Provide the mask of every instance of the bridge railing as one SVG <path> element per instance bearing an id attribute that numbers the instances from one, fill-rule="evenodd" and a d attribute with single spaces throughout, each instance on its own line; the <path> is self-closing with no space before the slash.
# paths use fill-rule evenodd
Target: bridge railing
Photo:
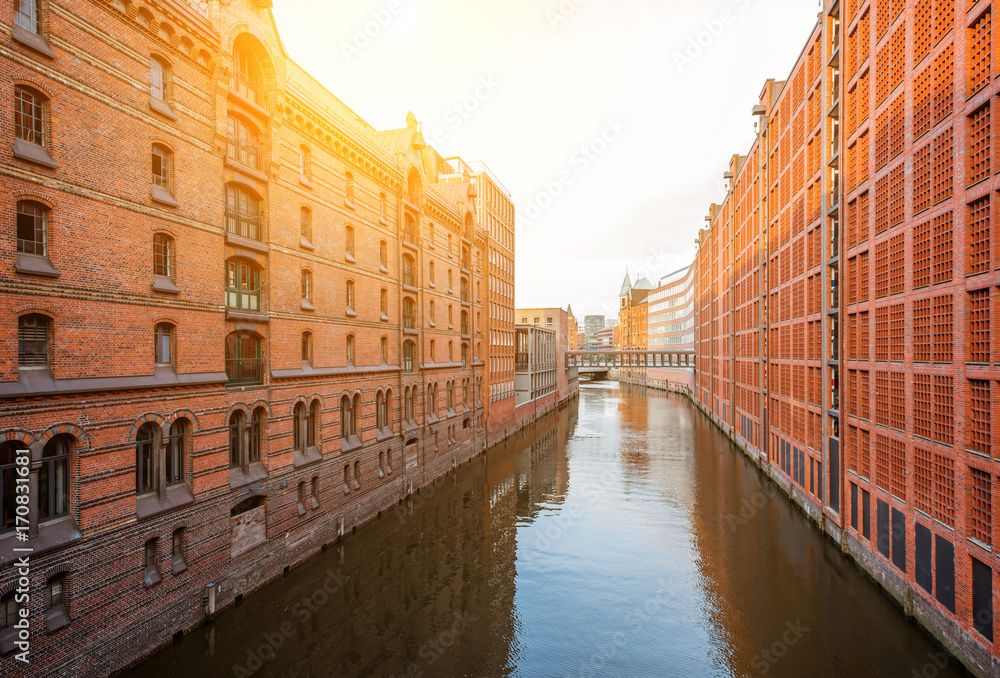
<path id="1" fill-rule="evenodd" d="M 600 369 L 620 367 L 629 368 L 672 367 L 691 368 L 695 366 L 695 352 L 687 351 L 640 350 L 625 350 L 623 351 L 570 351 L 566 353 L 566 366 L 587 369 Z"/>

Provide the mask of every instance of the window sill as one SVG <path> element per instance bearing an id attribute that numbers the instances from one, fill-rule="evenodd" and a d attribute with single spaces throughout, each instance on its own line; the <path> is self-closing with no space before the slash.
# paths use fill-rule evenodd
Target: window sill
<path id="1" fill-rule="evenodd" d="M 13 156 L 18 159 L 40 165 L 50 169 L 55 169 L 59 166 L 45 147 L 20 139 L 16 139 L 13 148 Z"/>
<path id="2" fill-rule="evenodd" d="M 259 241 L 230 233 L 227 230 L 226 237 L 226 242 L 234 246 L 242 247 L 259 252 L 266 253 L 269 251 L 268 245 Z"/>
<path id="3" fill-rule="evenodd" d="M 345 198 L 345 206 L 353 210 L 355 209 L 355 206 L 352 200 L 348 199 Z"/>
<path id="4" fill-rule="evenodd" d="M 51 634 L 70 624 L 71 620 L 64 605 L 59 605 L 47 611 L 46 620 L 46 633 Z"/>
<path id="5" fill-rule="evenodd" d="M 388 274 L 389 270 L 385 264 L 380 264 L 379 271 L 383 274 Z"/>
<path id="6" fill-rule="evenodd" d="M 376 441 L 380 442 L 393 438 L 394 434 L 392 430 L 388 428 L 384 428 L 376 430 Z"/>
<path id="7" fill-rule="evenodd" d="M 158 571 L 154 568 L 146 571 L 143 584 L 145 588 L 149 589 L 155 586 L 161 582 L 162 578 Z"/>
<path id="8" fill-rule="evenodd" d="M 314 250 L 315 248 L 311 241 L 304 236 L 301 236 L 300 241 L 300 247 L 310 250 Z"/>
<path id="9" fill-rule="evenodd" d="M 173 207 L 178 207 L 180 204 L 169 191 L 157 185 L 153 185 L 151 188 L 151 197 L 153 201 Z"/>
<path id="10" fill-rule="evenodd" d="M 246 321 L 254 323 L 263 324 L 269 323 L 269 316 L 265 314 L 227 309 L 226 314 L 226 319 L 229 320 Z"/>
<path id="11" fill-rule="evenodd" d="M 304 298 L 300 300 L 300 309 L 306 311 L 316 311 L 315 307 L 310 300 Z"/>
<path id="12" fill-rule="evenodd" d="M 55 59 L 57 55 L 41 35 L 32 32 L 20 26 L 15 23 L 12 28 L 12 39 L 17 42 L 49 58 Z"/>
<path id="13" fill-rule="evenodd" d="M 233 101 L 238 105 L 246 109 L 253 114 L 269 120 L 271 114 L 266 109 L 244 96 L 234 89 L 230 88 L 228 98 Z"/>
<path id="14" fill-rule="evenodd" d="M 304 452 L 300 450 L 294 450 L 293 463 L 294 468 L 301 468 L 321 461 L 322 457 L 320 449 L 315 446 L 313 446 L 306 449 Z"/>
<path id="15" fill-rule="evenodd" d="M 356 263 L 357 261 L 355 257 L 352 253 L 346 251 L 345 256 L 345 260 L 349 263 Z"/>
<path id="16" fill-rule="evenodd" d="M 347 439 L 341 438 L 341 452 L 346 453 L 354 451 L 361 448 L 363 444 L 359 436 L 354 435 Z"/>
<path id="17" fill-rule="evenodd" d="M 173 557 L 171 569 L 172 574 L 176 576 L 181 574 L 188 569 L 188 565 L 183 555 L 178 555 Z"/>
<path id="18" fill-rule="evenodd" d="M 345 315 L 352 318 L 357 316 L 357 313 L 351 307 L 347 307 L 345 310 Z"/>
<path id="19" fill-rule="evenodd" d="M 224 160 L 224 166 L 233 170 L 234 174 L 245 176 L 235 178 L 242 183 L 248 183 L 245 178 L 250 178 L 262 183 L 268 182 L 267 175 L 263 172 L 251 166 L 245 165 L 238 160 L 227 156 Z"/>
<path id="20" fill-rule="evenodd" d="M 318 500 L 315 496 L 311 496 L 309 500 L 310 502 L 310 506 L 313 510 L 318 509 L 320 505 Z"/>
<path id="21" fill-rule="evenodd" d="M 263 462 L 254 462 L 249 465 L 248 471 L 244 473 L 241 467 L 231 467 L 229 471 L 229 484 L 231 489 L 237 489 L 268 478 L 268 472 Z"/>
<path id="22" fill-rule="evenodd" d="M 436 324 L 434 321 L 430 321 L 429 323 L 429 327 L 434 328 L 436 328 Z"/>
<path id="23" fill-rule="evenodd" d="M 60 272 L 53 266 L 48 258 L 38 255 L 18 253 L 15 265 L 15 270 L 19 273 L 23 274 L 54 278 L 60 277 Z"/>
<path id="24" fill-rule="evenodd" d="M 389 321 L 389 317 L 388 315 L 384 313 L 380 313 L 380 320 L 384 322 L 388 322 Z"/>
<path id="25" fill-rule="evenodd" d="M 152 96 L 151 95 L 149 101 L 151 110 L 152 110 L 166 117 L 171 120 L 176 122 L 179 118 L 168 103 Z"/>
<path id="26" fill-rule="evenodd" d="M 144 520 L 193 503 L 195 498 L 189 486 L 185 482 L 174 485 L 168 486 L 164 498 L 160 499 L 155 493 L 136 496 L 136 515 L 138 520 Z"/>
<path id="27" fill-rule="evenodd" d="M 152 283 L 152 288 L 154 291 L 168 294 L 178 294 L 182 291 L 169 277 L 158 275 L 154 275 Z"/>
<path id="28" fill-rule="evenodd" d="M 71 515 L 67 515 L 41 523 L 38 527 L 38 535 L 27 542 L 21 542 L 17 541 L 15 532 L 11 531 L 0 537 L 0 565 L 15 561 L 13 548 L 31 548 L 33 558 L 49 551 L 78 542 L 83 537 Z"/>
<path id="29" fill-rule="evenodd" d="M 384 226 L 388 226 L 388 222 L 384 216 L 380 216 L 379 219 L 379 223 Z"/>
<path id="30" fill-rule="evenodd" d="M 300 172 L 299 177 L 299 183 L 304 186 L 311 189 L 313 188 L 313 185 L 309 178 Z"/>

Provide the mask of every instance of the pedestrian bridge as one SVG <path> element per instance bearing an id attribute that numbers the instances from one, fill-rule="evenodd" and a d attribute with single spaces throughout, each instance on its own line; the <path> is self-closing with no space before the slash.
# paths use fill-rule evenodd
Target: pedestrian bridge
<path id="1" fill-rule="evenodd" d="M 566 351 L 566 368 L 577 367 L 578 373 L 587 374 L 605 373 L 612 369 L 626 369 L 656 367 L 695 368 L 695 353 L 687 351 L 640 350 L 623 350 L 619 351 Z"/>

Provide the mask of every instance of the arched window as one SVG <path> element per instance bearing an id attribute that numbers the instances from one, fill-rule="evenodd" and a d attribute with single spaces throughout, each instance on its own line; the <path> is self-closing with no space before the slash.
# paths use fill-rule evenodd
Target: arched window
<path id="1" fill-rule="evenodd" d="M 17 86 L 15 90 L 15 132 L 16 138 L 22 141 L 44 147 L 46 143 L 47 130 L 46 125 L 47 108 L 45 99 L 40 93 L 25 87 Z"/>
<path id="2" fill-rule="evenodd" d="M 308 181 L 311 179 L 311 150 L 305 145 L 300 145 L 300 176 Z"/>
<path id="3" fill-rule="evenodd" d="M 259 135 L 253 127 L 239 118 L 230 115 L 228 119 L 227 146 L 227 157 L 247 167 L 254 169 L 259 169 Z"/>
<path id="4" fill-rule="evenodd" d="M 422 194 L 422 181 L 419 172 L 415 167 L 411 167 L 408 174 L 407 181 L 407 200 L 413 205 L 419 208 Z"/>
<path id="5" fill-rule="evenodd" d="M 404 297 L 403 302 L 403 323 L 405 329 L 415 329 L 416 327 L 415 303 L 411 297 Z"/>
<path id="6" fill-rule="evenodd" d="M 468 368 L 468 344 L 463 343 L 461 347 L 461 359 L 463 368 Z"/>
<path id="7" fill-rule="evenodd" d="M 174 275 L 173 250 L 173 242 L 171 238 L 164 234 L 156 233 L 153 237 L 154 263 L 154 275 L 173 279 Z"/>
<path id="8" fill-rule="evenodd" d="M 17 468 L 16 451 L 23 448 L 12 441 L 0 443 L 0 476 L 3 480 L 0 484 L 0 530 L 6 530 L 13 529 L 16 524 L 16 486 Z"/>
<path id="9" fill-rule="evenodd" d="M 451 269 L 448 269 L 447 274 L 447 285 L 449 293 L 453 290 L 453 273 Z"/>
<path id="10" fill-rule="evenodd" d="M 429 345 L 428 358 L 431 363 L 436 362 L 436 340 L 431 339 Z"/>
<path id="11" fill-rule="evenodd" d="M 448 410 L 454 410 L 454 399 L 455 385 L 454 381 L 449 381 L 447 384 L 447 391 L 446 395 L 447 407 Z"/>
<path id="12" fill-rule="evenodd" d="M 416 356 L 416 347 L 415 343 L 411 341 L 406 341 L 403 346 L 403 368 L 404 372 L 412 372 L 415 370 Z"/>
<path id="13" fill-rule="evenodd" d="M 310 244 L 312 241 L 312 211 L 307 207 L 302 207 L 300 210 L 300 233 L 302 238 Z"/>
<path id="14" fill-rule="evenodd" d="M 32 33 L 36 34 L 40 33 L 40 0 L 17 0 L 15 11 L 15 23 L 22 28 Z"/>
<path id="15" fill-rule="evenodd" d="M 449 340 L 448 345 L 448 355 L 447 353 L 448 362 L 451 362 L 453 359 L 453 342 Z"/>
<path id="16" fill-rule="evenodd" d="M 231 234 L 257 241 L 261 241 L 263 237 L 260 216 L 260 199 L 251 191 L 241 186 L 230 184 L 226 185 L 226 207 L 225 211 L 227 230 Z"/>
<path id="17" fill-rule="evenodd" d="M 387 416 L 385 396 L 383 392 L 379 391 L 376 395 L 376 426 L 380 431 L 386 427 Z"/>
<path id="18" fill-rule="evenodd" d="M 154 332 L 154 349 L 155 363 L 158 365 L 172 365 L 174 361 L 173 342 L 174 344 L 174 326 L 169 323 L 164 322 L 156 324 Z"/>
<path id="19" fill-rule="evenodd" d="M 228 308 L 256 313 L 260 311 L 261 273 L 255 265 L 249 262 L 234 260 L 229 260 L 226 265 L 226 304 Z"/>
<path id="20" fill-rule="evenodd" d="M 415 288 L 416 284 L 414 262 L 413 258 L 408 254 L 403 256 L 402 263 L 402 280 L 403 284 Z"/>
<path id="21" fill-rule="evenodd" d="M 387 244 L 383 239 L 380 243 L 380 263 L 383 269 L 388 267 L 388 251 Z"/>
<path id="22" fill-rule="evenodd" d="M 388 340 L 385 336 L 380 339 L 381 358 L 382 364 L 388 364 Z"/>
<path id="23" fill-rule="evenodd" d="M 354 178 L 352 173 L 348 171 L 345 174 L 345 198 L 348 206 L 353 207 L 355 192 L 354 190 L 355 186 Z"/>
<path id="24" fill-rule="evenodd" d="M 341 398 L 341 437 L 345 440 L 349 440 L 353 432 L 353 410 L 349 396 L 346 395 Z"/>
<path id="25" fill-rule="evenodd" d="M 435 284 L 435 265 L 433 261 L 430 261 L 428 265 L 428 279 L 431 284 Z"/>
<path id="26" fill-rule="evenodd" d="M 315 447 L 320 439 L 320 428 L 321 422 L 320 418 L 321 408 L 319 400 L 313 400 L 310 406 L 307 427 L 307 443 L 309 447 Z"/>
<path id="27" fill-rule="evenodd" d="M 435 304 L 434 300 L 429 300 L 429 321 L 432 327 L 435 325 L 435 315 L 436 317 L 435 308 Z"/>
<path id="28" fill-rule="evenodd" d="M 166 102 L 168 98 L 168 86 L 169 66 L 163 60 L 153 55 L 150 60 L 150 72 L 151 96 L 155 99 L 162 102 Z"/>
<path id="29" fill-rule="evenodd" d="M 407 386 L 404 391 L 404 419 L 407 421 L 412 421 L 414 417 L 414 412 L 413 393 L 415 392 L 415 388 Z"/>
<path id="30" fill-rule="evenodd" d="M 384 401 L 385 413 L 384 419 L 385 421 L 385 426 L 390 432 L 392 429 L 393 398 L 393 393 L 391 389 L 388 389 L 385 393 Z"/>
<path id="31" fill-rule="evenodd" d="M 301 340 L 301 361 L 305 364 L 312 364 L 313 356 L 313 337 L 311 332 L 306 331 L 302 333 Z"/>
<path id="32" fill-rule="evenodd" d="M 59 517 L 69 512 L 69 462 L 72 445 L 72 438 L 64 434 L 55 436 L 48 441 L 43 449 L 41 466 L 38 479 L 38 516 L 40 521 Z"/>
<path id="33" fill-rule="evenodd" d="M 387 319 L 388 315 L 388 305 L 389 307 L 388 298 L 388 291 L 384 288 L 380 290 L 380 312 L 383 317 L 383 319 Z"/>
<path id="34" fill-rule="evenodd" d="M 303 270 L 301 276 L 301 287 L 302 299 L 309 301 L 311 300 L 312 284 L 312 273 L 308 270 Z"/>
<path id="35" fill-rule="evenodd" d="M 345 286 L 345 299 L 347 310 L 353 312 L 355 304 L 355 289 L 353 280 L 347 280 Z"/>
<path id="36" fill-rule="evenodd" d="M 346 360 L 349 365 L 354 365 L 355 361 L 355 336 L 352 334 L 346 337 L 345 345 L 346 349 Z"/>
<path id="37" fill-rule="evenodd" d="M 430 384 L 428 388 L 426 408 L 428 415 L 436 415 L 437 411 L 437 389 L 436 384 Z"/>
<path id="38" fill-rule="evenodd" d="M 262 407 L 258 407 L 253 411 L 251 419 L 249 442 L 248 459 L 249 463 L 259 462 L 262 458 L 263 440 L 263 429 L 266 411 Z"/>
<path id="39" fill-rule="evenodd" d="M 137 493 L 141 494 L 153 491 L 155 486 L 155 451 L 158 445 L 157 440 L 160 436 L 158 426 L 151 422 L 147 422 L 139 429 L 136 439 L 136 483 Z"/>
<path id="40" fill-rule="evenodd" d="M 345 255 L 352 261 L 354 260 L 355 252 L 355 232 L 353 226 L 345 226 Z"/>
<path id="41" fill-rule="evenodd" d="M 469 327 L 469 323 L 468 319 L 469 317 L 467 312 L 463 310 L 460 317 L 460 328 L 461 334 L 466 335 L 471 334 Z"/>
<path id="42" fill-rule="evenodd" d="M 47 239 L 47 222 L 48 210 L 41 204 L 29 201 L 17 201 L 17 251 L 21 253 L 42 256 L 48 256 Z"/>
<path id="43" fill-rule="evenodd" d="M 246 417 L 244 412 L 237 410 L 230 416 L 229 423 L 229 441 L 230 463 L 230 467 L 239 467 L 243 465 L 244 444 L 243 441 L 243 430 L 245 427 Z"/>
<path id="44" fill-rule="evenodd" d="M 18 365 L 25 367 L 49 367 L 51 322 L 48 317 L 40 314 L 29 314 L 18 318 Z"/>
<path id="45" fill-rule="evenodd" d="M 177 419 L 171 424 L 169 436 L 166 463 L 166 481 L 168 485 L 183 482 L 184 478 L 185 452 L 187 447 L 186 436 L 188 425 L 186 419 Z"/>
<path id="46" fill-rule="evenodd" d="M 232 75 L 231 87 L 240 94 L 254 103 L 260 105 L 261 101 L 260 80 L 256 63 L 238 44 L 234 49 L 234 65 Z"/>
<path id="47" fill-rule="evenodd" d="M 172 154 L 168 148 L 160 144 L 154 144 L 152 147 L 152 181 L 154 186 L 162 189 L 167 192 L 171 191 L 171 175 Z"/>
<path id="48" fill-rule="evenodd" d="M 255 335 L 245 331 L 236 331 L 226 336 L 225 353 L 226 369 L 230 385 L 243 385 L 262 384 L 264 375 L 261 357 L 261 342 Z"/>
<path id="49" fill-rule="evenodd" d="M 453 307 L 450 303 L 448 306 L 448 321 L 449 329 L 453 328 Z"/>
<path id="50" fill-rule="evenodd" d="M 380 219 L 384 222 L 387 218 L 387 202 L 386 195 L 384 192 L 380 194 Z"/>
<path id="51" fill-rule="evenodd" d="M 305 404 L 300 402 L 295 405 L 293 420 L 293 449 L 301 451 L 305 450 L 305 440 L 304 435 L 307 424 L 307 409 Z"/>

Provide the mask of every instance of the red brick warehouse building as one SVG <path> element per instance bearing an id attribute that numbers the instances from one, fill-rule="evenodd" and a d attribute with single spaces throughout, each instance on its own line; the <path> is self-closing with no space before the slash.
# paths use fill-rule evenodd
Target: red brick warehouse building
<path id="1" fill-rule="evenodd" d="M 768 81 L 754 110 L 758 137 L 745 156 L 735 156 L 726 175 L 732 182 L 723 204 L 711 207 L 710 226 L 700 233 L 697 260 L 697 398 L 705 410 L 901 605 L 978 675 L 999 675 L 1000 641 L 992 625 L 997 593 L 997 500 L 1000 399 L 1000 234 L 996 217 L 1000 186 L 996 123 L 1000 69 L 993 43 L 992 1 L 828 0 L 787 81 Z"/>
<path id="2" fill-rule="evenodd" d="M 486 328 L 513 329 L 513 204 L 495 188 L 496 179 L 445 159 L 425 143 L 412 113 L 403 128 L 378 132 L 287 57 L 266 1 L 17 0 L 0 7 L 0 97 L 8 102 L 0 119 L 0 209 L 8 217 L 0 239 L 0 509 L 0 675 L 14 670 L 12 622 L 23 607 L 14 600 L 14 450 L 30 449 L 31 642 L 31 672 L 98 676 L 131 664 L 205 618 L 202 596 L 213 582 L 216 608 L 227 606 L 359 524 L 483 450 L 487 442 L 484 367 L 491 357 Z M 497 420 L 513 419 L 513 394 L 502 390 L 513 364 L 492 374 Z"/>

